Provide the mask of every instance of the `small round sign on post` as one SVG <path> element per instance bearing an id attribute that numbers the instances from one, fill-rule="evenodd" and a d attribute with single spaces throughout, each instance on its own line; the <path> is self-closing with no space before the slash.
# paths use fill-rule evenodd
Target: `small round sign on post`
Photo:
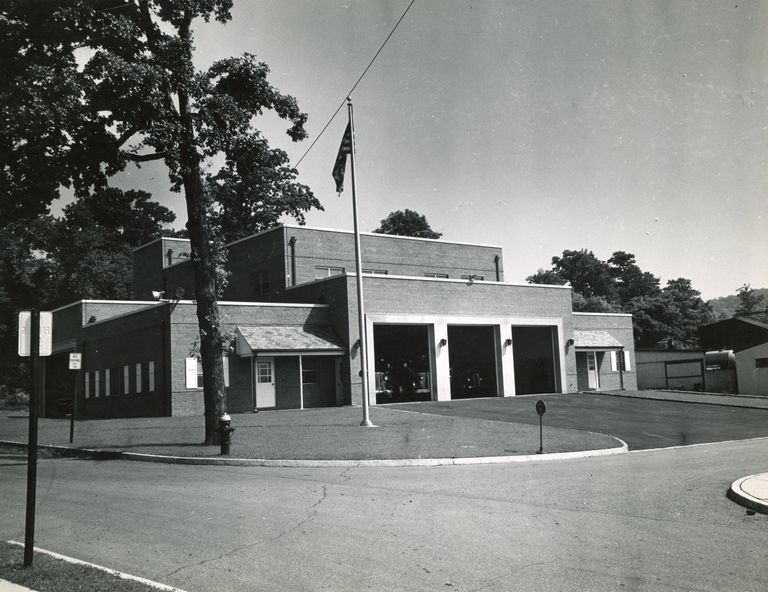
<path id="1" fill-rule="evenodd" d="M 536 404 L 536 410 L 540 420 L 540 447 L 537 453 L 539 454 L 543 453 L 543 416 L 546 411 L 546 405 L 542 400 L 538 400 Z"/>

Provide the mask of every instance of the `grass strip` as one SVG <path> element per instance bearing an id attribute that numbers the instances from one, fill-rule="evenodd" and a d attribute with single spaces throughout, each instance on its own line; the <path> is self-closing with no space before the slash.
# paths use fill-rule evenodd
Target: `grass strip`
<path id="1" fill-rule="evenodd" d="M 0 541 L 0 578 L 29 588 L 37 592 L 102 592 L 106 590 L 113 592 L 158 592 L 158 588 L 138 581 L 126 579 L 90 565 L 76 564 L 36 551 L 33 558 L 33 564 L 29 569 L 23 566 L 24 552 L 23 547 Z"/>

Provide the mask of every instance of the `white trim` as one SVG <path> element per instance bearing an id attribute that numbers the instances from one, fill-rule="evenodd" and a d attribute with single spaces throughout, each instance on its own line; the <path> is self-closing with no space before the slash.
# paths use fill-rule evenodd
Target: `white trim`
<path id="1" fill-rule="evenodd" d="M 607 313 L 585 312 L 572 312 L 573 316 L 609 316 L 628 317 L 632 318 L 632 314 L 626 313 Z"/>
<path id="2" fill-rule="evenodd" d="M 286 351 L 282 350 L 276 351 L 261 351 L 254 354 L 257 357 L 293 357 L 305 355 L 312 356 L 344 356 L 347 351 L 330 351 L 324 350 L 318 351 L 301 349 L 303 350 L 296 350 Z"/>
<path id="3" fill-rule="evenodd" d="M 34 547 L 34 552 L 45 554 L 71 564 L 87 566 L 107 573 L 122 579 L 138 582 L 152 588 L 166 592 L 184 592 L 184 590 L 163 584 L 140 577 L 121 572 L 89 562 L 84 561 L 43 549 L 38 547 Z M 25 545 L 20 542 L 9 540 L 8 543 L 21 547 Z"/>
<path id="4" fill-rule="evenodd" d="M 630 372 L 632 371 L 631 362 L 631 358 L 629 350 L 625 349 L 623 350 L 624 364 L 624 371 L 626 372 Z"/>
<path id="5" fill-rule="evenodd" d="M 409 276 L 405 275 L 362 273 L 363 277 L 385 280 L 401 280 L 434 282 L 467 284 L 469 280 L 456 278 L 439 278 L 419 276 Z M 568 290 L 572 290 L 571 286 L 543 284 L 516 283 L 487 280 L 476 280 L 471 283 L 474 285 L 482 285 L 505 286 L 531 288 L 547 288 Z M 329 277 L 319 278 L 293 286 L 287 286 L 286 290 L 298 289 L 308 285 L 336 279 L 342 277 L 352 278 L 356 277 L 356 273 L 352 272 L 347 272 L 342 274 L 337 274 Z M 583 314 L 604 314 L 602 313 L 580 313 Z M 630 315 L 620 315 L 623 316 L 632 316 Z"/>
<path id="6" fill-rule="evenodd" d="M 556 357 L 555 375 L 559 375 L 559 393 L 567 393 L 567 360 L 564 349 L 563 317 L 488 317 L 449 315 L 379 314 L 366 314 L 366 331 L 369 336 L 367 353 L 370 359 L 374 359 L 373 344 L 373 333 L 374 325 L 411 324 L 429 325 L 434 326 L 435 374 L 432 378 L 436 400 L 450 400 L 450 386 L 447 377 L 447 361 L 449 344 L 443 348 L 438 345 L 441 338 L 447 338 L 447 329 L 449 325 L 468 325 L 501 327 L 500 331 L 494 331 L 497 351 L 496 359 L 502 365 L 496 369 L 501 375 L 501 381 L 497 380 L 497 391 L 499 397 L 516 395 L 514 379 L 514 351 L 511 356 L 507 353 L 512 347 L 501 347 L 502 339 L 506 339 L 508 331 L 510 336 L 513 327 L 540 326 L 555 327 L 557 332 Z M 375 375 L 369 371 L 368 381 L 369 391 L 375 393 Z"/>
<path id="7" fill-rule="evenodd" d="M 54 313 L 79 304 L 143 304 L 145 305 L 158 304 L 158 301 L 142 301 L 138 300 L 134 301 L 130 300 L 78 300 L 54 309 L 50 312 Z"/>
<path id="8" fill-rule="evenodd" d="M 618 367 L 617 352 L 616 350 L 612 350 L 608 353 L 610 353 L 610 361 L 611 371 L 614 372 L 618 372 Z"/>
<path id="9" fill-rule="evenodd" d="M 169 240 L 182 241 L 186 241 L 187 243 L 191 243 L 190 239 L 181 237 L 168 237 L 164 236 L 160 237 L 133 249 L 132 248 L 132 253 L 145 248 L 159 241 Z"/>

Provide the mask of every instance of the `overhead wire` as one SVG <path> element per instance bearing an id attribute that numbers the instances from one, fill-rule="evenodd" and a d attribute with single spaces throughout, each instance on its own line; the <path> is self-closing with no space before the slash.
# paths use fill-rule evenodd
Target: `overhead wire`
<path id="1" fill-rule="evenodd" d="M 298 168 L 301 163 L 325 132 L 344 105 L 346 100 L 350 97 L 374 63 L 413 5 L 416 0 L 411 1 L 377 51 L 352 87 L 346 94 L 328 121 L 311 144 L 297 162 L 293 168 Z"/>

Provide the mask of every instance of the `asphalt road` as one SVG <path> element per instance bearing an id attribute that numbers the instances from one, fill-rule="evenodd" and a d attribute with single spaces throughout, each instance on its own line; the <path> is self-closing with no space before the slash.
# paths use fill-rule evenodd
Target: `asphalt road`
<path id="1" fill-rule="evenodd" d="M 567 394 L 478 399 L 391 405 L 386 406 L 422 413 L 467 417 L 518 423 L 538 424 L 539 419 L 535 409 L 536 400 L 541 399 L 547 404 L 544 419 L 544 446 L 546 451 L 546 426 L 592 431 L 614 436 L 626 441 L 632 451 L 711 442 L 718 442 L 768 436 L 768 409 L 760 409 L 619 397 L 606 395 Z"/>
<path id="2" fill-rule="evenodd" d="M 765 551 L 768 546 L 768 515 L 751 515 L 724 496 L 729 484 L 740 476 L 766 470 L 766 439 L 586 459 L 519 464 L 433 467 L 318 469 L 191 466 L 63 459 L 40 461 L 36 544 L 41 547 L 181 587 L 191 591 L 316 590 L 493 591 L 683 591 L 765 591 Z M 15 458 L 0 459 L 0 537 L 23 541 L 25 465 Z"/>

